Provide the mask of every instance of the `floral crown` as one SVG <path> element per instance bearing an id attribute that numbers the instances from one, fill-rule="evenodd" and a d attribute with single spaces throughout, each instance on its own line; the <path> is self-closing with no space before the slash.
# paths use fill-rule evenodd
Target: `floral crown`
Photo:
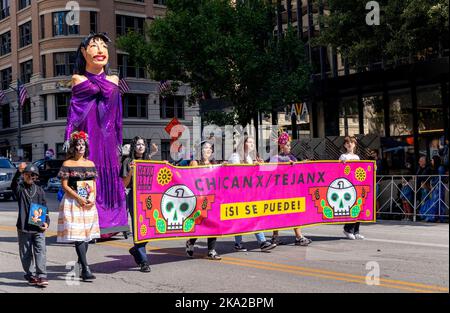
<path id="1" fill-rule="evenodd" d="M 80 132 L 76 131 L 78 132 L 73 132 L 71 135 L 71 140 L 77 140 L 82 139 L 86 142 L 88 142 L 88 137 L 87 133 L 86 133 L 83 131 L 78 131 Z"/>
<path id="2" fill-rule="evenodd" d="M 286 145 L 290 140 L 289 134 L 286 132 L 282 132 L 279 137 L 278 140 L 278 144 L 281 145 Z"/>

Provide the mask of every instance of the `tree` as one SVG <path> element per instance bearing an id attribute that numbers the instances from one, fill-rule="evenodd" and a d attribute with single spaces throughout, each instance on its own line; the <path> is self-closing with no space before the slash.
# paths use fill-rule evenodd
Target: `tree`
<path id="1" fill-rule="evenodd" d="M 349 63 L 356 67 L 364 67 L 371 63 L 383 61 L 395 63 L 404 58 L 423 59 L 442 52 L 443 48 L 448 48 L 449 33 L 448 26 L 448 18 L 449 0 L 379 0 L 380 10 L 380 25 L 367 25 L 365 19 L 368 12 L 365 8 L 367 0 L 329 0 L 328 3 L 330 12 L 329 16 L 324 17 L 326 27 L 314 42 L 315 44 L 335 47 L 342 56 L 348 59 Z"/>
<path id="2" fill-rule="evenodd" d="M 231 116 L 236 117 L 234 122 L 243 125 L 248 124 L 256 112 L 270 112 L 272 108 L 298 101 L 307 93 L 309 84 L 309 67 L 304 55 L 304 46 L 291 31 L 278 41 L 273 35 L 274 21 L 272 13 L 274 9 L 271 1 L 251 0 L 238 1 L 220 0 L 167 0 L 167 16 L 156 20 L 146 27 L 145 36 L 132 32 L 118 39 L 118 46 L 128 52 L 132 61 L 146 68 L 152 78 L 157 80 L 170 79 L 190 84 L 192 92 L 188 102 L 193 103 L 205 98 L 218 97 L 233 104 L 233 112 L 222 119 L 213 113 L 215 121 L 229 121 Z"/>

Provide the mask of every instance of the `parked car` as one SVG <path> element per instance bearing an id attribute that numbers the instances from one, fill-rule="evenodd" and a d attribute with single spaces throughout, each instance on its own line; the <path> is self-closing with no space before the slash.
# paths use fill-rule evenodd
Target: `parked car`
<path id="1" fill-rule="evenodd" d="M 48 160 L 42 159 L 34 162 L 32 163 L 38 168 L 39 172 L 39 184 L 44 187 L 47 186 L 48 183 L 51 177 L 52 178 L 57 177 L 57 175 L 64 161 L 65 160 Z"/>
<path id="2" fill-rule="evenodd" d="M 15 166 L 13 164 L 8 158 L 0 157 L 0 199 L 3 199 L 8 200 L 12 198 L 14 199 L 15 198 L 12 190 L 11 187 L 12 180 L 17 170 Z"/>
<path id="3" fill-rule="evenodd" d="M 46 191 L 52 191 L 57 192 L 61 187 L 61 180 L 57 177 L 53 177 L 48 180 L 46 187 Z"/>

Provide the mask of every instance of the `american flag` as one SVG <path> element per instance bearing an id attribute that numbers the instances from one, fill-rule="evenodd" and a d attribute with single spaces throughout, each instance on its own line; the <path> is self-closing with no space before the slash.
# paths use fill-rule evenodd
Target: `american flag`
<path id="1" fill-rule="evenodd" d="M 24 85 L 19 82 L 18 81 L 19 98 L 19 102 L 21 107 L 23 106 L 27 98 L 29 98 L 28 92 L 27 91 Z"/>
<path id="2" fill-rule="evenodd" d="M 6 97 L 6 96 L 3 90 L 0 90 L 0 104 L 1 106 L 3 101 Z"/>
<path id="3" fill-rule="evenodd" d="M 119 84 L 119 89 L 122 95 L 123 94 L 124 94 L 130 91 L 130 88 L 128 84 L 125 79 L 120 79 Z"/>
<path id="4" fill-rule="evenodd" d="M 171 88 L 171 84 L 170 81 L 166 80 L 162 80 L 164 81 L 160 81 L 159 88 L 160 93 L 164 92 L 170 89 Z"/>

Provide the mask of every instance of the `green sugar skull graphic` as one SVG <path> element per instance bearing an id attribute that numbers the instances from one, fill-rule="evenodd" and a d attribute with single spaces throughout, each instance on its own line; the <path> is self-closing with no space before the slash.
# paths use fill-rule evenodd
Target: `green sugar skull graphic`
<path id="1" fill-rule="evenodd" d="M 183 185 L 175 185 L 168 189 L 163 195 L 161 201 L 161 212 L 166 222 L 168 231 L 176 231 L 183 230 L 183 224 L 186 219 L 192 214 L 196 207 L 196 198 L 194 194 L 187 186 Z"/>
<path id="2" fill-rule="evenodd" d="M 327 200 L 332 210 L 332 215 L 336 217 L 349 217 L 354 214 L 352 214 L 351 210 L 357 199 L 357 193 L 356 189 L 352 183 L 348 179 L 344 178 L 338 178 L 332 182 L 328 188 L 327 195 Z"/>

